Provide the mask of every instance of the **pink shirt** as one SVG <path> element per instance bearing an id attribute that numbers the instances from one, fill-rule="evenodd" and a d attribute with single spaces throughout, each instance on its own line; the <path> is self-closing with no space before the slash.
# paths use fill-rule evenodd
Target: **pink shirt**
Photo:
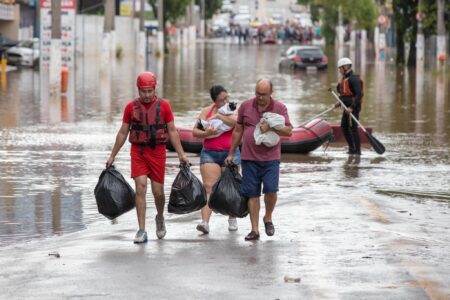
<path id="1" fill-rule="evenodd" d="M 281 156 L 281 143 L 273 147 L 268 147 L 262 144 L 260 145 L 255 145 L 254 132 L 256 126 L 259 122 L 265 112 L 272 112 L 284 116 L 285 120 L 285 126 L 292 126 L 290 122 L 286 106 L 281 102 L 271 98 L 269 106 L 267 107 L 265 111 L 258 111 L 256 97 L 243 102 L 238 111 L 237 123 L 243 127 L 243 132 L 241 154 L 241 159 L 245 160 L 260 161 L 280 160 Z"/>
<path id="2" fill-rule="evenodd" d="M 231 146 L 232 134 L 233 130 L 232 130 L 225 132 L 219 136 L 214 138 L 206 139 L 204 139 L 203 143 L 203 147 L 208 150 L 223 151 L 229 151 L 229 150 Z M 208 118 L 212 115 L 213 108 L 214 110 L 215 105 L 212 105 L 210 110 L 207 115 L 207 119 Z"/>

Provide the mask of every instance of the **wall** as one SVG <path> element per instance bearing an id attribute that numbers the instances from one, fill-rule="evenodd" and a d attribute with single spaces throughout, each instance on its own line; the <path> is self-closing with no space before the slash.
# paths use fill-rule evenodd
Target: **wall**
<path id="1" fill-rule="evenodd" d="M 84 54 L 85 57 L 91 57 L 100 56 L 102 45 L 104 18 L 103 16 L 83 15 L 76 15 L 76 52 L 78 56 Z M 124 55 L 135 54 L 136 49 L 137 33 L 139 30 L 139 20 L 137 19 L 132 20 L 130 17 L 126 17 L 116 16 L 115 19 L 116 43 L 118 48 L 120 47 Z"/>
<path id="2" fill-rule="evenodd" d="M 2 33 L 2 35 L 14 40 L 18 40 L 19 38 L 19 34 L 20 14 L 20 8 L 18 4 L 15 5 L 14 14 L 14 20 L 0 20 L 0 33 Z"/>

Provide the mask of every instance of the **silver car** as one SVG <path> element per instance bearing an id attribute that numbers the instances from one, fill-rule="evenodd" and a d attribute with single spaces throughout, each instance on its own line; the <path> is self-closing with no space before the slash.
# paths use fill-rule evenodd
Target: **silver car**
<path id="1" fill-rule="evenodd" d="M 34 38 L 33 40 L 29 40 L 21 41 L 15 46 L 10 48 L 6 51 L 6 55 L 8 64 L 22 66 L 26 66 L 33 67 L 39 64 L 39 38 Z"/>

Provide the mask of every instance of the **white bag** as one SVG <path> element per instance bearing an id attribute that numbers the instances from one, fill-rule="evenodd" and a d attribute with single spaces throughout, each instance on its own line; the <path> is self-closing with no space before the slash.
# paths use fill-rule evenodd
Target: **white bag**
<path id="1" fill-rule="evenodd" d="M 272 131 L 267 131 L 266 133 L 262 133 L 260 128 L 262 123 L 268 123 L 269 127 L 279 130 L 285 127 L 285 120 L 284 116 L 275 113 L 265 112 L 259 123 L 256 127 L 254 131 L 254 137 L 256 145 L 264 144 L 265 146 L 270 147 L 276 146 L 280 142 L 280 138 L 278 134 Z"/>

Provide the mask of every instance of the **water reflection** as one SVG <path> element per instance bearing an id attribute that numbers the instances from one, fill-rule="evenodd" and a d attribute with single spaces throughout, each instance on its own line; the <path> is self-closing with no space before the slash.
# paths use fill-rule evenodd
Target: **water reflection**
<path id="1" fill-rule="evenodd" d="M 359 173 L 359 165 L 361 161 L 361 156 L 359 155 L 349 155 L 347 159 L 343 166 L 343 168 L 344 174 L 346 178 L 356 178 L 360 176 Z"/>
<path id="2" fill-rule="evenodd" d="M 0 245 L 36 237 L 79 230 L 91 222 L 106 221 L 97 212 L 92 192 L 114 140 L 126 104 L 137 96 L 135 81 L 138 71 L 134 57 L 123 56 L 108 76 L 101 76 L 100 67 L 93 58 L 77 58 L 76 72 L 70 73 L 69 91 L 56 100 L 50 100 L 44 89 L 39 89 L 39 72 L 27 69 L 8 73 L 7 89 L 2 89 L 0 100 Z M 384 190 L 403 195 L 405 191 L 414 191 L 410 195 L 441 195 L 445 198 L 450 195 L 448 177 L 450 172 L 449 135 L 449 77 L 447 73 L 437 73 L 430 69 L 419 70 L 399 68 L 389 64 L 373 64 L 373 58 L 367 57 L 368 64 L 355 64 L 355 71 L 363 75 L 366 89 L 361 119 L 363 124 L 372 128 L 375 135 L 390 150 L 382 157 L 365 148 L 361 157 L 347 156 L 343 147 L 331 147 L 325 152 L 319 149 L 308 155 L 282 155 L 281 174 L 288 174 L 286 181 L 281 183 L 282 189 L 331 189 L 344 179 L 349 186 L 354 186 L 354 180 L 364 180 L 364 185 L 357 185 L 368 193 Z M 334 53 L 329 52 L 330 66 L 327 70 L 314 72 L 278 70 L 278 60 L 283 47 L 275 45 L 269 46 L 218 44 L 199 44 L 185 47 L 167 56 L 148 58 L 149 70 L 158 75 L 158 95 L 169 99 L 179 126 L 192 126 L 200 108 L 210 103 L 208 91 L 212 84 L 224 84 L 233 100 L 240 102 L 253 96 L 256 80 L 266 76 L 274 81 L 274 96 L 286 103 L 293 124 L 297 125 L 328 108 L 334 101 L 327 91 L 327 87 L 335 87 L 339 77 L 333 62 Z M 129 176 L 129 146 L 125 145 L 117 159 L 117 166 L 133 186 Z M 165 191 L 169 194 L 170 184 L 177 171 L 176 162 L 168 168 Z M 340 112 L 332 111 L 325 118 L 332 123 L 339 124 Z"/>
<path id="3" fill-rule="evenodd" d="M 435 142 L 440 145 L 446 140 L 446 136 L 450 128 L 449 124 L 445 121 L 448 120 L 448 107 L 446 107 L 446 103 L 448 105 L 449 100 L 448 85 L 446 78 L 446 73 L 439 73 L 436 79 L 436 114 L 435 118 L 436 122 L 436 138 Z"/>

